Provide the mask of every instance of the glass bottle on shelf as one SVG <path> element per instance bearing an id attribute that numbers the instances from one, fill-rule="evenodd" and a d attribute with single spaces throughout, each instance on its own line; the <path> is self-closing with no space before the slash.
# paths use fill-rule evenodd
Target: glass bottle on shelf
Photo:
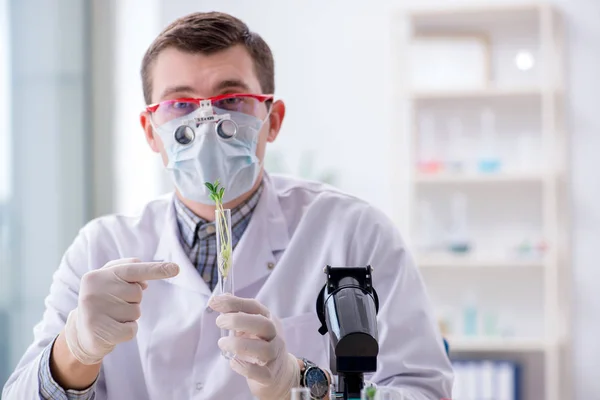
<path id="1" fill-rule="evenodd" d="M 430 111 L 423 111 L 420 116 L 419 123 L 418 158 L 418 163 L 417 168 L 420 173 L 430 174 L 440 172 L 442 165 L 440 158 L 437 153 L 435 131 L 435 119 L 433 115 Z"/>
<path id="2" fill-rule="evenodd" d="M 449 236 L 449 251 L 454 254 L 461 254 L 470 253 L 472 246 L 468 230 L 467 205 L 468 200 L 466 195 L 462 193 L 456 193 L 452 195 L 451 204 L 451 217 L 452 219 Z"/>
<path id="3" fill-rule="evenodd" d="M 418 206 L 419 234 L 417 248 L 418 252 L 425 255 L 439 252 L 443 246 L 443 233 L 439 222 L 436 218 L 431 202 L 427 200 L 420 200 Z"/>
<path id="4" fill-rule="evenodd" d="M 453 117 L 447 122 L 448 142 L 448 147 L 447 145 L 448 153 L 446 159 L 446 169 L 454 173 L 462 173 L 465 169 L 465 144 L 463 130 L 463 124 L 461 119 L 457 117 Z"/>
<path id="5" fill-rule="evenodd" d="M 479 335 L 479 314 L 477 304 L 477 299 L 474 293 L 469 292 L 464 295 L 463 302 L 463 335 L 466 337 L 473 337 Z"/>
<path id="6" fill-rule="evenodd" d="M 496 129 L 496 117 L 494 112 L 489 108 L 484 108 L 481 113 L 481 133 L 478 168 L 481 173 L 491 173 L 498 172 L 501 168 L 502 164 L 498 152 L 498 143 Z"/>

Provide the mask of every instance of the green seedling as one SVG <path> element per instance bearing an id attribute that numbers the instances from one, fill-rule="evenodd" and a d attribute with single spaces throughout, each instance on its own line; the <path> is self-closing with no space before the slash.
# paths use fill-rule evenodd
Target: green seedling
<path id="1" fill-rule="evenodd" d="M 368 400 L 374 400 L 375 398 L 376 392 L 376 388 L 371 386 L 366 389 L 366 395 Z"/>
<path id="2" fill-rule="evenodd" d="M 210 197 L 215 203 L 217 212 L 216 217 L 217 230 L 220 237 L 219 261 L 218 264 L 219 270 L 223 278 L 227 277 L 231 267 L 232 256 L 232 252 L 231 229 L 228 225 L 223 206 L 223 196 L 226 188 L 221 187 L 218 178 L 214 183 L 206 182 L 205 185 L 210 192 Z"/>

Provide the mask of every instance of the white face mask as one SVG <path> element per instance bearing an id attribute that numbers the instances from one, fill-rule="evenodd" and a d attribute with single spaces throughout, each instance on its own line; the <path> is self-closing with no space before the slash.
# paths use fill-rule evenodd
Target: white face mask
<path id="1" fill-rule="evenodd" d="M 173 182 L 183 197 L 202 204 L 214 204 L 210 197 L 210 193 L 205 186 L 205 182 L 214 182 L 218 179 L 225 191 L 223 199 L 224 203 L 234 200 L 252 189 L 261 170 L 262 164 L 256 155 L 256 150 L 260 131 L 268 116 L 263 120 L 243 113 L 210 108 L 216 112 L 214 119 L 209 116 L 207 121 L 201 120 L 207 115 L 206 110 L 199 109 L 188 115 L 168 122 L 155 128 L 163 142 L 168 159 L 167 170 Z M 232 137 L 227 137 L 226 132 L 235 133 Z"/>

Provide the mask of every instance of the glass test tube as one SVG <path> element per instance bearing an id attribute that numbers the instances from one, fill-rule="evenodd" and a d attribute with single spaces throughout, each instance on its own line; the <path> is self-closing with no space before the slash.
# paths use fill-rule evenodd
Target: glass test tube
<path id="1" fill-rule="evenodd" d="M 329 400 L 335 400 L 342 397 L 338 397 L 337 386 L 336 384 L 332 384 L 330 385 L 329 394 Z"/>
<path id="2" fill-rule="evenodd" d="M 311 394 L 309 388 L 303 387 L 296 387 L 298 388 L 293 388 L 291 392 L 291 400 L 311 400 Z"/>
<path id="3" fill-rule="evenodd" d="M 361 390 L 361 400 L 404 400 L 404 396 L 393 389 L 390 388 L 380 387 L 375 388 L 375 392 L 372 396 L 370 389 L 366 387 Z"/>
<path id="4" fill-rule="evenodd" d="M 216 238 L 217 252 L 218 280 L 218 286 L 219 294 L 234 294 L 233 277 L 234 279 L 233 268 L 233 257 L 231 225 L 231 209 L 215 209 Z M 226 329 L 221 329 L 221 337 L 226 337 L 235 333 Z M 226 359 L 231 359 L 234 355 L 227 352 L 221 352 Z"/>

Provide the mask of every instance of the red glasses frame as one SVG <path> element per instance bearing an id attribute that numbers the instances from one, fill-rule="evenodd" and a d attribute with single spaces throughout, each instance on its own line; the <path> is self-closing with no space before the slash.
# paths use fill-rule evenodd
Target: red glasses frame
<path id="1" fill-rule="evenodd" d="M 273 95 L 269 95 L 249 94 L 244 93 L 240 94 L 227 94 L 206 98 L 181 98 L 165 100 L 158 103 L 153 104 L 146 107 L 146 111 L 150 113 L 154 113 L 162 103 L 167 102 L 190 102 L 199 105 L 201 101 L 211 100 L 211 102 L 216 101 L 222 100 L 230 98 L 241 97 L 253 98 L 263 103 L 270 100 L 273 100 L 274 96 Z"/>

